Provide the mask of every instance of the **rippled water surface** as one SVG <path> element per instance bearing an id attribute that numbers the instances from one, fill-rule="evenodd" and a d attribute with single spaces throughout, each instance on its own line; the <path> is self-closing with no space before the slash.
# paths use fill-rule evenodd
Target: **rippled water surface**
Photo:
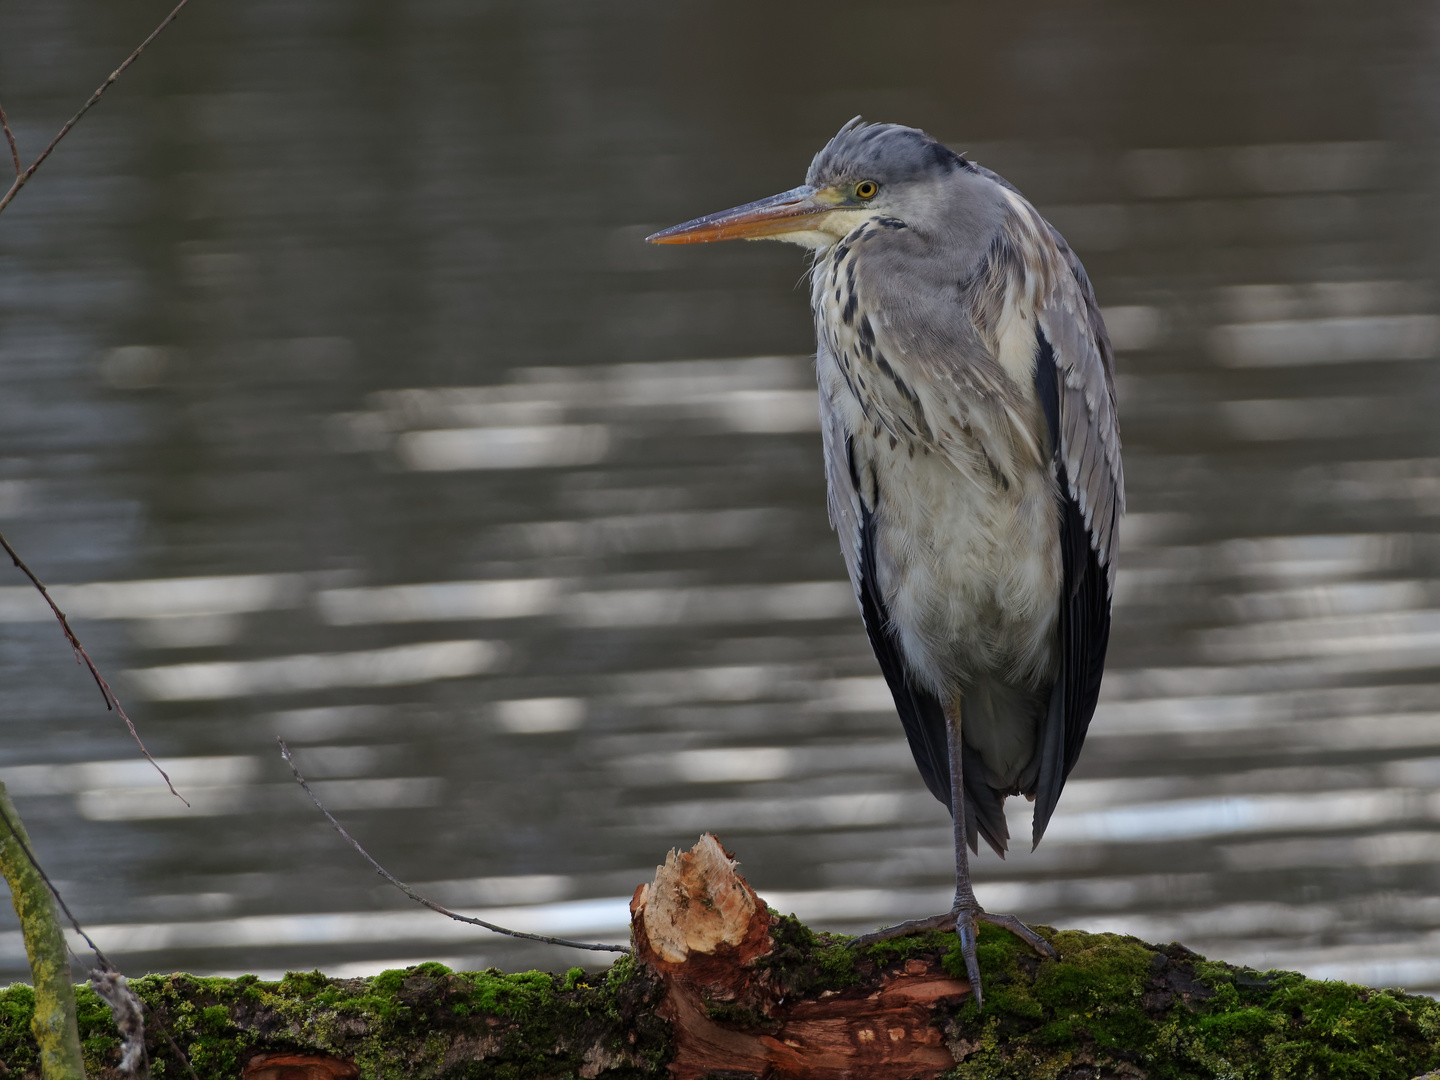
<path id="1" fill-rule="evenodd" d="M 715 829 L 771 904 L 837 930 L 863 928 L 949 905 L 948 816 L 922 788 L 862 631 L 824 508 L 802 254 L 775 244 L 656 250 L 640 241 L 655 228 L 795 185 L 813 152 L 851 114 L 920 124 L 1010 178 L 1064 231 L 1090 270 L 1116 342 L 1129 495 L 1109 669 L 1091 737 L 1041 849 L 976 862 L 981 902 L 1039 921 L 1172 939 L 1232 961 L 1435 991 L 1440 982 L 1440 300 L 1435 199 L 1440 28 L 1431 4 L 837 4 L 782 13 L 760 3 L 194 3 L 0 217 L 0 524 L 56 594 L 192 808 L 175 801 L 142 762 L 19 574 L 0 584 L 0 768 L 48 868 L 96 939 L 127 970 L 370 972 L 427 958 L 462 966 L 571 965 L 576 954 L 473 934 L 389 892 L 304 801 L 274 747 L 283 735 L 324 800 L 392 871 L 448 904 L 526 929 L 622 940 L 628 896 L 670 849 Z M 79 0 L 27 0 L 0 9 L 0 98 L 31 155 L 161 13 Z M 13 918 L 0 933 L 0 976 L 26 974 Z"/>

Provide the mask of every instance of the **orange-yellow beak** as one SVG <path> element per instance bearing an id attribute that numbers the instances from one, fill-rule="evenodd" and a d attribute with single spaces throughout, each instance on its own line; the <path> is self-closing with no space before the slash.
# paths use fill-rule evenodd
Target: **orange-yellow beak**
<path id="1" fill-rule="evenodd" d="M 837 203 L 826 197 L 830 193 L 808 186 L 801 186 L 778 195 L 692 220 L 646 237 L 648 242 L 660 244 L 700 243 L 736 239 L 756 239 L 784 234 L 809 231 L 818 217 L 837 207 Z"/>

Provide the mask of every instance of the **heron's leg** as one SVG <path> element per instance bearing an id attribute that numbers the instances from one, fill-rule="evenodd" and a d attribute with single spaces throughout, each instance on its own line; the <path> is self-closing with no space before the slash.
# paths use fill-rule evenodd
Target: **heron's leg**
<path id="1" fill-rule="evenodd" d="M 954 699 L 946 711 L 953 836 L 956 872 L 956 891 L 952 911 L 968 978 L 978 1006 L 983 1002 L 977 954 L 977 918 L 982 912 L 970 881 L 967 818 L 964 794 L 963 751 L 960 701 Z"/>
<path id="2" fill-rule="evenodd" d="M 953 813 L 953 832 L 956 866 L 956 891 L 952 914 L 969 981 L 978 1006 L 984 1003 L 977 954 L 977 923 L 983 921 L 1009 930 L 1043 955 L 1054 957 L 1056 952 L 1047 942 L 1015 916 L 987 913 L 980 907 L 970 880 L 967 818 L 964 794 L 962 723 L 960 702 L 956 701 L 947 711 L 947 737 Z"/>
<path id="3" fill-rule="evenodd" d="M 946 710 L 948 763 L 950 772 L 954 846 L 956 867 L 956 890 L 954 904 L 949 913 L 899 924 L 855 939 L 853 945 L 862 946 L 919 932 L 954 929 L 959 939 L 968 977 L 978 1006 L 983 1000 L 977 953 L 977 923 L 986 922 L 1010 931 L 1042 955 L 1054 958 L 1057 954 L 1048 942 L 1014 915 L 988 913 L 980 907 L 970 880 L 967 819 L 965 810 L 960 704 L 958 700 Z"/>

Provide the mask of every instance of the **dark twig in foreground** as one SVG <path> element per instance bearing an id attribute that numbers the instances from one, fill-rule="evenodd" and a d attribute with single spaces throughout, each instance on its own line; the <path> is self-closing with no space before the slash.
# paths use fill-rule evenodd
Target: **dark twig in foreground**
<path id="1" fill-rule="evenodd" d="M 588 943 L 512 930 L 483 920 L 458 914 L 423 896 L 391 874 L 360 845 L 322 804 L 296 766 L 286 743 L 277 738 L 280 750 L 295 778 L 314 804 L 327 819 L 333 827 L 382 877 L 414 901 L 427 908 L 456 921 L 478 926 L 503 935 L 584 950 L 628 953 L 632 950 L 627 946 Z"/>
<path id="2" fill-rule="evenodd" d="M 17 172 L 16 178 L 4 196 L 0 198 L 0 212 L 2 212 L 70 130 L 100 98 L 127 68 L 137 59 L 148 45 L 172 22 L 176 19 L 189 0 L 181 1 L 160 24 L 92 94 L 85 104 L 61 129 L 32 164 L 21 173 L 19 169 L 18 152 L 14 151 L 15 143 L 6 123 L 6 133 L 16 160 Z"/>
<path id="3" fill-rule="evenodd" d="M 101 975 L 113 975 L 123 979 L 119 969 L 114 965 L 82 927 L 60 893 L 22 837 L 22 833 L 16 822 L 12 821 L 4 806 L 0 804 L 0 818 L 9 834 L 14 839 L 27 860 L 44 883 L 49 892 L 77 935 L 84 940 L 99 962 Z M 184 1065 L 192 1080 L 199 1080 L 187 1057 L 174 1040 L 168 1029 L 147 1003 L 141 1001 L 130 991 L 122 986 L 116 993 L 122 992 L 137 1001 L 151 1015 L 173 1051 Z M 70 949 L 71 954 L 79 962 L 79 957 Z M 96 973 L 92 971 L 91 976 L 94 981 Z"/>
<path id="4" fill-rule="evenodd" d="M 171 793 L 184 802 L 187 807 L 191 805 L 175 788 L 168 775 L 153 757 L 143 743 L 133 723 L 125 712 L 107 681 L 101 674 L 68 623 L 66 615 L 57 605 L 44 584 L 22 559 L 1 532 L 0 545 L 11 558 L 14 565 L 24 573 L 46 601 L 58 621 L 67 640 L 75 654 L 77 662 L 85 665 L 102 693 L 107 709 L 113 709 L 122 718 L 140 751 L 164 779 Z"/>
<path id="5" fill-rule="evenodd" d="M 2 127 L 12 155 L 16 177 L 19 178 L 23 170 L 20 160 L 16 141 L 3 108 L 0 105 L 0 129 Z"/>

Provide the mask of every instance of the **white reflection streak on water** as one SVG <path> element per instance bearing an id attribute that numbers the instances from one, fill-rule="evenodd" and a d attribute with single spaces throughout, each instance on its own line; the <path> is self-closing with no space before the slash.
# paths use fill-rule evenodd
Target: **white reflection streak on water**
<path id="1" fill-rule="evenodd" d="M 1345 363 L 1361 361 L 1422 360 L 1440 356 L 1440 316 L 1414 315 L 1270 322 L 1217 327 L 1212 333 L 1211 348 L 1217 360 L 1231 367 L 1266 367 Z"/>
<path id="2" fill-rule="evenodd" d="M 309 589 L 304 575 L 296 574 L 218 576 L 51 585 L 49 591 L 69 616 L 82 619 L 135 619 L 240 614 L 297 606 Z M 0 622 L 46 621 L 54 617 L 36 590 L 29 586 L 0 586 Z"/>
<path id="3" fill-rule="evenodd" d="M 130 759 L 55 765 L 16 766 L 0 769 L 0 778 L 11 792 L 19 796 L 70 795 L 81 817 L 93 821 L 108 821 L 223 816 L 271 812 L 285 807 L 298 791 L 291 783 L 259 784 L 264 771 L 261 760 L 252 756 L 161 758 L 159 764 L 189 799 L 189 807 L 165 789 L 156 787 L 149 763 Z M 444 781 L 435 777 L 353 778 L 355 774 L 371 771 L 380 763 L 377 751 L 368 747 L 326 747 L 305 751 L 306 766 L 317 794 L 332 809 L 388 809 L 430 806 L 439 803 Z"/>
<path id="4" fill-rule="evenodd" d="M 397 437 L 395 450 L 400 460 L 407 468 L 425 471 L 450 471 L 480 469 L 518 469 L 589 465 L 604 459 L 611 445 L 612 435 L 606 427 L 599 425 L 568 425 L 570 426 L 469 428 L 405 432 Z"/>
<path id="5" fill-rule="evenodd" d="M 555 610 L 568 583 L 553 579 L 536 579 L 451 582 L 397 586 L 324 590 L 315 595 L 314 600 L 323 620 L 333 625 L 426 621 L 504 619 L 548 614 Z"/>
<path id="6" fill-rule="evenodd" d="M 288 656 L 264 660 L 194 663 L 132 670 L 126 675 L 141 696 L 157 701 L 191 701 L 355 687 L 414 685 L 441 679 L 473 676 L 489 671 L 503 660 L 505 646 L 492 641 L 460 640 L 396 646 L 356 652 Z"/>

